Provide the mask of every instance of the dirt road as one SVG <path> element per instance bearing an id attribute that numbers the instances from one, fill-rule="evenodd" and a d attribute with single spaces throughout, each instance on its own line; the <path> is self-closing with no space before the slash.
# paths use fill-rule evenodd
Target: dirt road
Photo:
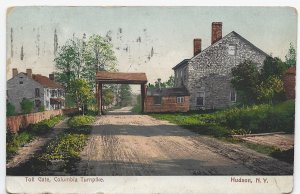
<path id="1" fill-rule="evenodd" d="M 263 155 L 238 145 L 223 142 L 210 137 L 202 136 L 177 126 L 166 121 L 157 120 L 147 115 L 125 115 L 129 112 L 130 108 L 126 108 L 121 110 L 115 111 L 110 115 L 98 117 L 93 129 L 87 145 L 81 154 L 82 161 L 77 165 L 78 175 L 100 175 L 104 176 L 115 175 L 177 175 L 251 175 L 262 174 L 266 175 L 287 174 L 292 174 L 293 170 L 292 165 L 285 163 Z"/>

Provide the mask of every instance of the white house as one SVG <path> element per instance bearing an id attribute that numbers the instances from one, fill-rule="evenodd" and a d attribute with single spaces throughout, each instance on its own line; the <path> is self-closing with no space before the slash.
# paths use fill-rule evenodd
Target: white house
<path id="1" fill-rule="evenodd" d="M 54 75 L 49 73 L 49 77 L 43 76 L 39 74 L 32 74 L 32 69 L 27 69 L 25 74 L 22 72 L 18 73 L 18 71 L 15 67 L 12 71 L 13 77 L 7 81 L 7 101 L 14 105 L 17 113 L 21 112 L 20 102 L 21 102 L 23 98 L 26 98 L 33 102 L 34 102 L 34 111 L 38 111 L 41 106 L 44 106 L 45 110 L 49 110 L 58 109 L 64 108 L 65 102 L 65 97 L 64 99 L 65 93 L 64 88 L 59 84 L 54 81 Z"/>

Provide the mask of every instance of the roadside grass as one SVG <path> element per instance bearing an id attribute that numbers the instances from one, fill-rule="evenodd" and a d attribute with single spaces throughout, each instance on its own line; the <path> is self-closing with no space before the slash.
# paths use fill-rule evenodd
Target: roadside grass
<path id="1" fill-rule="evenodd" d="M 81 115 L 79 116 L 75 116 L 69 119 L 68 124 L 69 128 L 64 131 L 64 132 L 49 143 L 45 150 L 38 158 L 39 161 L 49 162 L 57 160 L 66 160 L 64 161 L 76 160 L 80 158 L 80 153 L 86 144 L 91 128 L 90 124 L 95 121 L 95 117 L 88 115 Z"/>
<path id="2" fill-rule="evenodd" d="M 45 151 L 39 158 L 39 160 L 46 161 L 55 160 L 59 160 L 74 159 L 79 158 L 79 156 L 80 152 L 85 145 L 85 143 L 87 139 L 87 135 L 83 134 L 82 134 L 65 133 L 60 135 L 48 145 Z"/>
<path id="3" fill-rule="evenodd" d="M 162 113 L 150 114 L 152 117 L 163 120 L 167 120 L 182 127 L 193 131 L 199 134 L 211 136 L 234 143 L 239 143 L 258 152 L 286 161 L 291 161 L 292 154 L 289 152 L 285 153 L 275 148 L 268 146 L 240 141 L 232 139 L 232 135 L 242 135 L 252 133 L 259 133 L 283 131 L 287 133 L 294 133 L 295 107 L 295 100 L 290 100 L 273 106 L 264 104 L 260 105 L 257 105 L 241 108 L 236 107 L 209 113 L 198 113 L 194 112 L 184 113 Z M 290 158 L 286 158 L 281 155 L 288 155 Z"/>
<path id="4" fill-rule="evenodd" d="M 69 119 L 68 123 L 69 127 L 74 128 L 72 127 L 77 127 L 87 125 L 95 121 L 95 117 L 93 116 L 85 115 L 81 115 L 79 116 L 75 116 Z"/>
<path id="5" fill-rule="evenodd" d="M 63 119 L 63 116 L 59 115 L 42 121 L 35 124 L 31 124 L 26 128 L 22 130 L 20 130 L 18 134 L 13 134 L 9 132 L 7 132 L 6 139 L 6 152 L 7 160 L 11 158 L 17 153 L 18 149 L 36 138 L 36 137 L 44 135 L 50 132 L 53 128 L 59 121 Z"/>
<path id="6" fill-rule="evenodd" d="M 138 103 L 134 105 L 134 106 L 131 110 L 133 113 L 140 114 L 142 110 L 141 105 L 142 104 Z"/>

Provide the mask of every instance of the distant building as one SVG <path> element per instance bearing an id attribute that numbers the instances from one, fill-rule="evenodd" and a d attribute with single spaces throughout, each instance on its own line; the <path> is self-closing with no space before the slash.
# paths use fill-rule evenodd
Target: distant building
<path id="1" fill-rule="evenodd" d="M 201 51 L 201 39 L 194 39 L 194 56 L 190 59 L 185 59 L 178 64 L 173 68 L 175 75 L 175 87 L 186 87 L 190 95 L 190 110 L 209 109 L 216 109 L 228 107 L 236 103 L 238 97 L 235 90 L 232 87 L 230 82 L 232 77 L 231 74 L 231 69 L 246 60 L 250 60 L 260 68 L 261 68 L 265 59 L 268 55 L 237 33 L 233 31 L 222 38 L 222 22 L 212 22 L 212 30 L 211 45 L 207 48 Z"/>
<path id="2" fill-rule="evenodd" d="M 63 87 L 59 84 L 54 81 L 54 75 L 49 73 L 49 78 L 45 76 L 38 74 L 32 74 L 32 69 L 27 69 L 25 74 L 22 72 L 18 73 L 18 71 L 15 67 L 12 71 L 13 75 L 11 79 L 7 81 L 7 98 L 8 102 L 9 102 L 15 106 L 16 112 L 20 113 L 21 111 L 20 103 L 24 97 L 26 98 L 33 102 L 34 102 L 34 112 L 38 111 L 41 106 L 44 106 L 45 110 L 49 110 L 58 109 L 64 108 L 65 104 L 65 97 L 64 99 L 65 92 Z"/>
<path id="3" fill-rule="evenodd" d="M 287 71 L 283 77 L 284 88 L 286 96 L 286 98 L 290 100 L 291 99 L 295 99 L 295 92 L 296 76 L 296 67 L 290 67 Z"/>
<path id="4" fill-rule="evenodd" d="M 155 88 L 153 89 L 147 89 L 146 97 L 144 103 L 145 107 L 144 108 L 144 112 L 187 112 L 189 109 L 189 92 L 184 88 Z"/>

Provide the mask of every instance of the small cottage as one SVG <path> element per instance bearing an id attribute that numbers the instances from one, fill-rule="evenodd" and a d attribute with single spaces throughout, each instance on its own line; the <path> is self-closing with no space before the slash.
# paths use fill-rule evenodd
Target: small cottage
<path id="1" fill-rule="evenodd" d="M 183 88 L 161 88 L 147 89 L 146 95 L 145 102 L 144 112 L 187 112 L 189 109 L 189 93 L 186 88 L 182 87 Z"/>

